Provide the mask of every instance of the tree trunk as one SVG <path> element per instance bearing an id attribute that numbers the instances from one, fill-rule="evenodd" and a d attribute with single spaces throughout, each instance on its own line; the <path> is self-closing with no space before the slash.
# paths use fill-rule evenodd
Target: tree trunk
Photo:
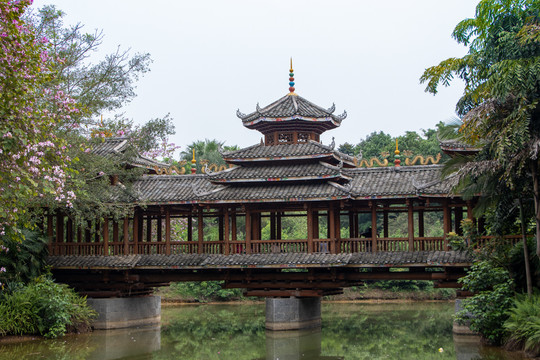
<path id="1" fill-rule="evenodd" d="M 531 172 L 533 184 L 533 189 L 535 210 L 536 232 L 536 245 L 537 243 L 536 252 L 537 255 L 540 259 L 540 185 L 538 177 L 538 162 L 535 158 L 531 163 Z"/>
<path id="2" fill-rule="evenodd" d="M 529 297 L 532 296 L 532 281 L 530 268 L 529 255 L 528 246 L 526 236 L 525 219 L 522 199 L 520 197 L 518 200 L 520 212 L 521 228 L 521 232 L 523 244 L 523 248 L 525 265 L 526 280 L 527 288 L 527 293 Z"/>

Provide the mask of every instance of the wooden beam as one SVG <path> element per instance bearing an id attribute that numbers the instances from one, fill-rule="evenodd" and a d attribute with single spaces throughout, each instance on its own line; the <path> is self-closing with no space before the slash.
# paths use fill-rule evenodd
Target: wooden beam
<path id="1" fill-rule="evenodd" d="M 412 201 L 407 200 L 408 214 L 408 250 L 410 251 L 414 251 L 414 219 L 413 206 Z"/>
<path id="2" fill-rule="evenodd" d="M 198 254 L 202 254 L 203 252 L 204 231 L 204 223 L 203 212 L 203 208 L 199 208 L 198 211 Z"/>
<path id="3" fill-rule="evenodd" d="M 166 215 L 165 222 L 165 243 L 166 241 L 165 249 L 166 255 L 170 255 L 171 253 L 171 224 L 170 211 L 168 207 L 166 210 L 165 217 Z"/>

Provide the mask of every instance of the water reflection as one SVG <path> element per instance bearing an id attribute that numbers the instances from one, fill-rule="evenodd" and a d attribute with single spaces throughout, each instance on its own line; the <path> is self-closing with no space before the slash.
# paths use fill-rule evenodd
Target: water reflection
<path id="1" fill-rule="evenodd" d="M 22 343 L 0 345 L 0 360 L 24 359 L 79 360 L 111 360 L 115 359 L 134 360 L 146 359 L 159 360 L 195 359 L 216 360 L 268 360 L 333 359 L 362 360 L 395 359 L 520 360 L 525 359 L 518 354 L 507 353 L 497 348 L 480 346 L 476 338 L 452 336 L 453 304 L 429 303 L 403 304 L 323 304 L 322 315 L 322 330 L 287 332 L 267 332 L 264 327 L 264 305 L 210 305 L 163 308 L 161 327 L 95 332 L 91 334 L 68 336 L 61 339 L 32 341 Z"/>

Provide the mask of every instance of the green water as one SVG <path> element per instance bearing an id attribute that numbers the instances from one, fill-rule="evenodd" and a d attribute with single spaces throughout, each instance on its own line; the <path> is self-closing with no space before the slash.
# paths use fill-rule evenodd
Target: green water
<path id="1" fill-rule="evenodd" d="M 21 343 L 0 345 L 0 360 L 9 359 L 94 359 L 98 360 L 119 359 L 129 360 L 148 359 L 209 359 L 253 360 L 266 359 L 282 360 L 319 359 L 331 360 L 336 359 L 401 359 L 516 360 L 525 358 L 493 348 L 481 346 L 476 339 L 465 337 L 460 338 L 452 336 L 452 325 L 453 303 L 409 303 L 405 304 L 323 304 L 322 317 L 322 330 L 294 332 L 267 332 L 264 328 L 264 305 L 211 305 L 164 307 L 162 311 L 162 327 L 107 331 L 99 331 L 89 334 L 67 336 L 61 339 L 28 341 Z"/>

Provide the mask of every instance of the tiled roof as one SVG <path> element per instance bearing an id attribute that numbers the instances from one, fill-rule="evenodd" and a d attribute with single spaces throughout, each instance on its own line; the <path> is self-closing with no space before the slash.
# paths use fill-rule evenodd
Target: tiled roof
<path id="1" fill-rule="evenodd" d="M 476 151 L 480 150 L 478 148 L 454 139 L 450 139 L 448 140 L 440 140 L 439 142 L 440 148 L 446 150 L 451 150 L 472 151 Z"/>
<path id="2" fill-rule="evenodd" d="M 139 200 L 145 202 L 171 202 L 175 203 L 196 202 L 202 198 L 201 194 L 206 193 L 215 189 L 219 189 L 220 187 L 212 184 L 207 180 L 205 175 L 158 175 L 156 176 L 144 176 L 134 182 L 134 188 L 139 197 Z"/>
<path id="3" fill-rule="evenodd" d="M 366 168 L 346 169 L 343 173 L 353 177 L 351 191 L 353 196 L 358 198 L 381 197 L 406 196 L 416 196 L 419 189 L 423 189 L 426 194 L 448 194 L 451 190 L 449 181 L 441 181 L 441 165 L 426 165 L 424 166 L 384 167 L 374 168 Z"/>
<path id="4" fill-rule="evenodd" d="M 92 149 L 93 153 L 101 156 L 108 157 L 123 154 L 130 146 L 129 139 L 124 137 L 120 137 L 116 138 L 112 137 L 102 139 L 102 142 L 95 144 Z M 137 167 L 143 167 L 148 169 L 152 169 L 156 166 L 161 168 L 165 167 L 169 167 L 169 165 L 143 156 L 136 152 L 135 152 L 134 156 L 131 157 L 128 162 L 129 165 Z"/>
<path id="5" fill-rule="evenodd" d="M 323 163 L 309 163 L 307 164 L 273 164 L 265 166 L 239 166 L 218 172 L 209 174 L 209 177 L 212 182 L 239 182 L 284 181 L 307 180 L 319 180 L 330 179 L 339 177 L 342 178 L 341 172 L 339 167 L 330 165 Z"/>
<path id="6" fill-rule="evenodd" d="M 276 145 L 268 146 L 259 144 L 238 150 L 229 152 L 223 154 L 224 159 L 231 162 L 244 161 L 263 161 L 276 160 L 299 159 L 312 159 L 330 157 L 341 159 L 350 164 L 354 164 L 354 158 L 346 154 L 340 152 L 330 147 L 311 140 L 305 143 Z"/>
<path id="7" fill-rule="evenodd" d="M 262 108 L 257 107 L 256 111 L 248 115 L 244 115 L 239 112 L 236 113 L 242 120 L 244 125 L 253 124 L 259 121 L 274 121 L 279 118 L 282 121 L 289 119 L 293 120 L 297 119 L 317 121 L 327 121 L 332 124 L 331 128 L 337 127 L 346 116 L 345 111 L 343 115 L 337 116 L 333 114 L 335 108 L 334 104 L 330 109 L 325 109 L 311 102 L 300 96 L 288 94 L 267 106 Z"/>
<path id="8" fill-rule="evenodd" d="M 240 268 L 252 266 L 265 267 L 299 266 L 306 267 L 322 267 L 397 266 L 437 266 L 468 265 L 472 264 L 472 258 L 464 251 L 423 251 L 421 252 L 389 252 L 367 253 L 339 254 L 314 253 L 310 254 L 304 253 L 250 254 L 221 255 L 199 254 L 161 255 L 96 256 L 51 256 L 47 257 L 47 263 L 55 269 L 110 268 L 116 269 L 120 268 L 141 269 L 147 268 L 162 269 L 172 268 L 176 269 L 189 268 Z"/>

